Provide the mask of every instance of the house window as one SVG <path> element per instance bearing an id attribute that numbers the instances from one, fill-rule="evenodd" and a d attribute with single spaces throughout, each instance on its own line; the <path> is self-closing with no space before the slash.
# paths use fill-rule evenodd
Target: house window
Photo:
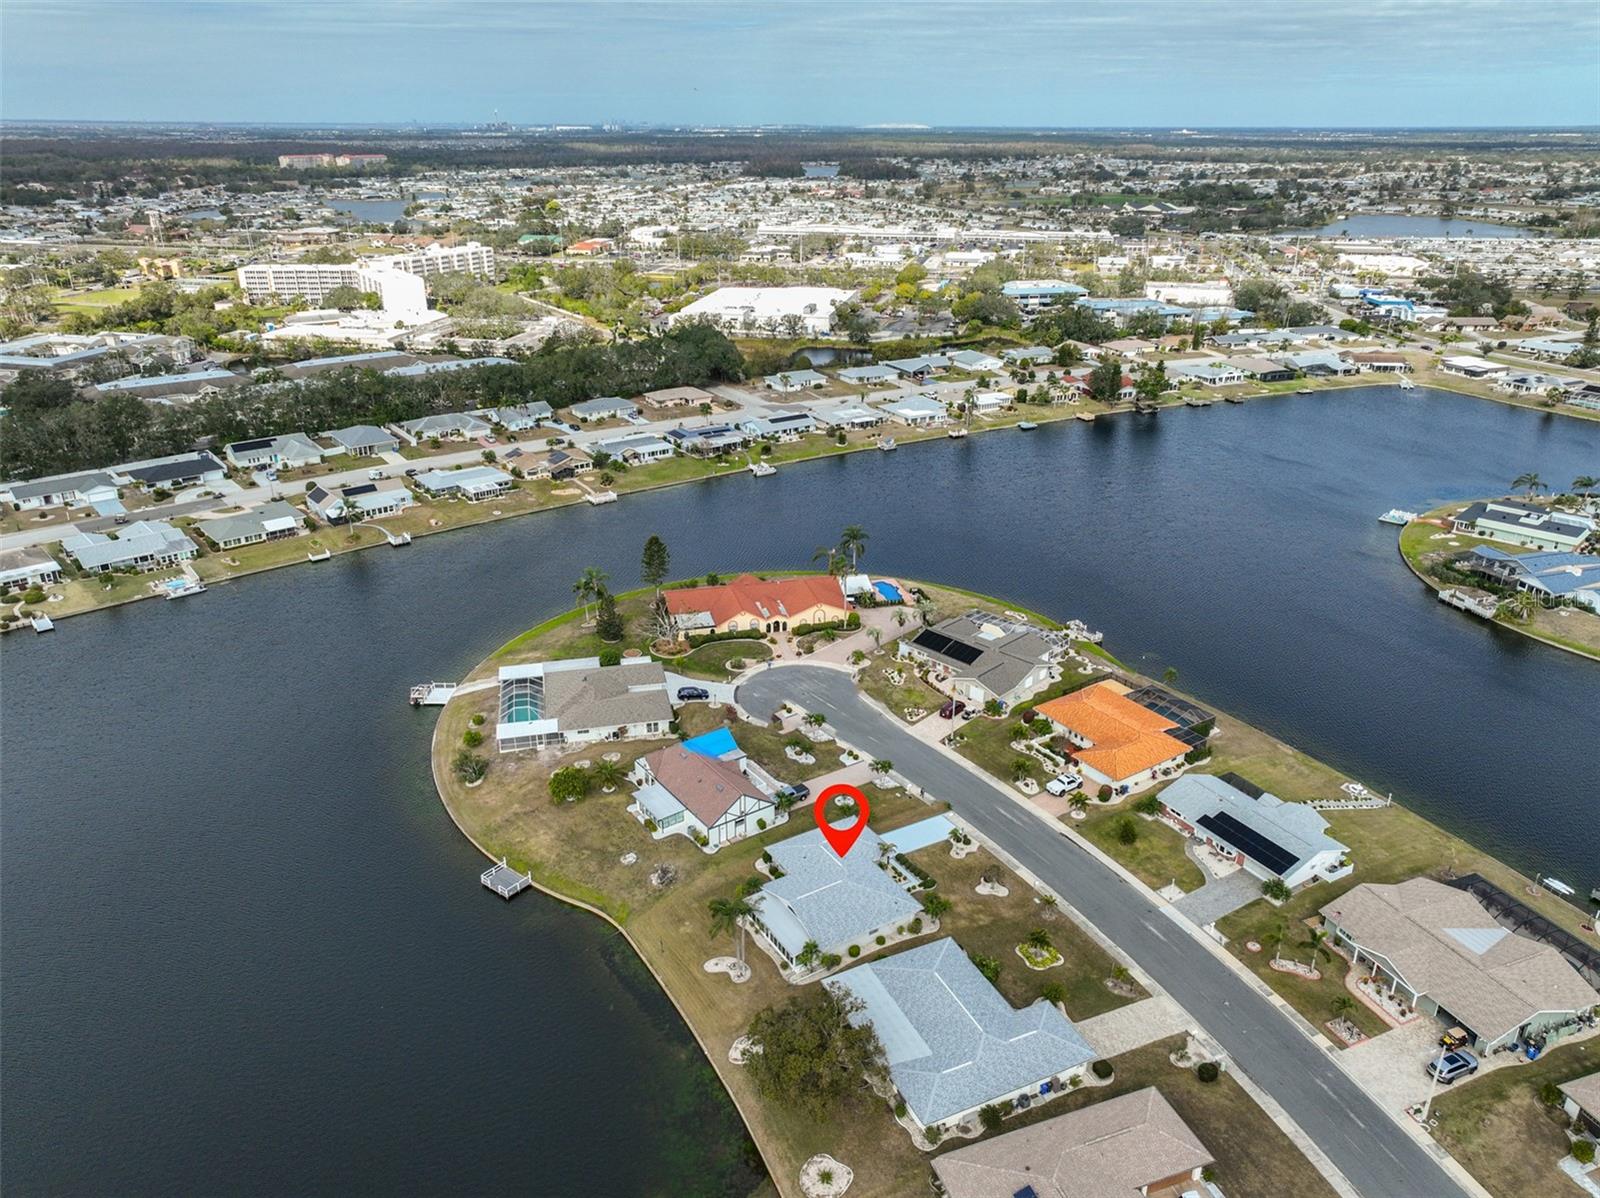
<path id="1" fill-rule="evenodd" d="M 685 818 L 685 814 L 682 810 L 664 818 L 657 821 L 657 825 L 658 829 L 664 829 L 672 827 L 682 822 Z"/>

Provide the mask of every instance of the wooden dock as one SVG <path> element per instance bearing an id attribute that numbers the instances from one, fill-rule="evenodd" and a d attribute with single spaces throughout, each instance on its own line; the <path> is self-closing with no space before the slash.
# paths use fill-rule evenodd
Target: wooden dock
<path id="1" fill-rule="evenodd" d="M 1452 607 L 1487 620 L 1493 620 L 1498 609 L 1498 602 L 1493 595 L 1481 595 L 1454 588 L 1448 588 L 1438 592 L 1438 599 Z"/>
<path id="2" fill-rule="evenodd" d="M 411 687 L 408 700 L 412 706 L 444 706 L 458 688 L 458 684 L 452 683 L 428 682 Z"/>
<path id="3" fill-rule="evenodd" d="M 522 874 L 509 867 L 503 856 L 498 862 L 480 875 L 480 880 L 484 886 L 497 894 L 504 899 L 509 900 L 525 889 L 533 885 L 531 874 Z"/>

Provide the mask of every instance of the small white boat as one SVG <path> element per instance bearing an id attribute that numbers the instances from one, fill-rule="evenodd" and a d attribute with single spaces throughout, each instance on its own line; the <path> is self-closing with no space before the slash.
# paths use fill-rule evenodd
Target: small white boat
<path id="1" fill-rule="evenodd" d="M 164 599 L 172 600 L 203 592 L 207 588 L 197 579 L 185 578 L 175 578 L 164 584 Z"/>
<path id="2" fill-rule="evenodd" d="M 1016 427 L 1022 431 L 1032 431 L 1038 428 L 1037 423 L 1030 421 L 1020 421 Z"/>
<path id="3" fill-rule="evenodd" d="M 954 439 L 965 438 L 968 434 L 968 430 L 962 426 L 955 426 L 947 430 L 947 437 Z"/>
<path id="4" fill-rule="evenodd" d="M 1313 388 L 1299 388 L 1295 393 L 1299 395 L 1310 395 L 1314 393 Z"/>
<path id="5" fill-rule="evenodd" d="M 1380 522 L 1387 524 L 1403 526 L 1417 519 L 1419 513 L 1396 508 L 1392 508 L 1379 517 Z"/>
<path id="6" fill-rule="evenodd" d="M 770 464 L 764 462 L 756 461 L 750 463 L 747 468 L 752 474 L 758 477 L 764 477 L 776 474 L 776 468 Z"/>
<path id="7" fill-rule="evenodd" d="M 1416 389 L 1416 384 L 1410 379 L 1402 375 L 1397 379 L 1397 385 L 1403 390 L 1408 391 L 1412 391 Z"/>
<path id="8" fill-rule="evenodd" d="M 897 446 L 894 437 L 881 437 L 878 442 L 878 448 L 884 452 L 896 450 Z"/>

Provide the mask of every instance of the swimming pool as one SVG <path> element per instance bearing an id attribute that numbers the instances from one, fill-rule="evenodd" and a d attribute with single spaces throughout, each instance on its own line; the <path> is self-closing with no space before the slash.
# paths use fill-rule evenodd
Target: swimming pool
<path id="1" fill-rule="evenodd" d="M 903 596 L 896 586 L 886 581 L 878 580 L 873 583 L 873 587 L 884 601 L 891 603 L 903 603 Z"/>

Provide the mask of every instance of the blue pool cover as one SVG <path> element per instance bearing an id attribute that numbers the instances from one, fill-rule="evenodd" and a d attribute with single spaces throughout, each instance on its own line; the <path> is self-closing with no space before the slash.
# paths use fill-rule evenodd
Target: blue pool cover
<path id="1" fill-rule="evenodd" d="M 740 751 L 729 728 L 723 727 L 683 741 L 683 748 L 707 757 L 718 759 Z"/>
<path id="2" fill-rule="evenodd" d="M 891 603 L 899 603 L 903 601 L 903 597 L 900 591 L 891 583 L 880 580 L 873 583 L 873 587 L 884 600 Z"/>

